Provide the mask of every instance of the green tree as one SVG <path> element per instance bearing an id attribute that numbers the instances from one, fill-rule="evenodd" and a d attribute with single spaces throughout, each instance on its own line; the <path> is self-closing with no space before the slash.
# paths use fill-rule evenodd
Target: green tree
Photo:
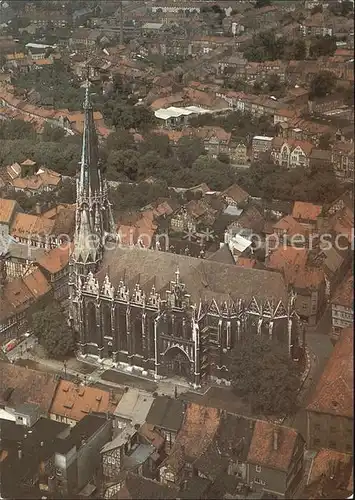
<path id="1" fill-rule="evenodd" d="M 106 175 L 109 180 L 115 180 L 117 181 L 127 179 L 133 181 L 137 180 L 137 169 L 138 155 L 137 151 L 128 149 L 126 150 L 113 150 L 109 153 L 106 164 Z"/>
<path id="2" fill-rule="evenodd" d="M 59 306 L 55 302 L 39 311 L 35 312 L 32 316 L 32 328 L 40 343 L 45 349 L 47 351 L 48 355 L 55 358 L 67 355 L 73 351 L 74 345 L 74 340 L 73 333 L 69 326 L 68 327 L 66 316 Z"/>
<path id="3" fill-rule="evenodd" d="M 106 142 L 106 146 L 109 151 L 114 150 L 134 149 L 135 145 L 133 136 L 128 130 L 122 129 L 117 128 L 115 132 L 111 133 L 107 138 Z"/>
<path id="4" fill-rule="evenodd" d="M 271 0 L 256 0 L 254 7 L 258 9 L 261 8 L 272 5 L 271 4 Z"/>
<path id="5" fill-rule="evenodd" d="M 65 130 L 59 127 L 56 127 L 48 123 L 45 123 L 43 130 L 42 136 L 42 140 L 46 142 L 58 142 L 65 138 Z"/>
<path id="6" fill-rule="evenodd" d="M 291 44 L 290 55 L 291 59 L 298 60 L 302 60 L 306 59 L 307 50 L 305 40 L 301 39 L 299 39 L 295 41 L 295 42 Z"/>
<path id="7" fill-rule="evenodd" d="M 36 132 L 32 124 L 19 119 L 12 120 L 0 122 L 0 139 L 9 140 L 15 140 L 24 139 L 35 140 L 36 136 Z"/>
<path id="8" fill-rule="evenodd" d="M 330 133 L 325 133 L 327 134 L 323 134 L 319 139 L 319 143 L 318 145 L 319 149 L 325 150 L 329 150 L 331 147 L 331 138 L 332 138 Z"/>
<path id="9" fill-rule="evenodd" d="M 328 35 L 324 37 L 319 36 L 313 39 L 311 42 L 309 50 L 310 57 L 316 59 L 322 56 L 333 56 L 337 48 L 336 41 L 336 37 Z"/>
<path id="10" fill-rule="evenodd" d="M 312 98 L 319 97 L 323 97 L 331 93 L 334 89 L 336 85 L 336 77 L 333 72 L 327 71 L 322 71 L 315 75 L 311 82 L 310 87 L 310 97 Z"/>
<path id="11" fill-rule="evenodd" d="M 244 57 L 249 61 L 254 61 L 259 62 L 267 60 L 272 60 L 281 59 L 284 57 L 287 40 L 283 37 L 277 37 L 275 31 L 270 30 L 260 32 L 253 36 L 252 42 L 251 44 L 244 53 Z"/>
<path id="12" fill-rule="evenodd" d="M 176 155 L 181 164 L 187 167 L 191 167 L 195 160 L 201 155 L 206 154 L 205 149 L 203 143 L 199 138 L 193 137 L 184 136 L 179 139 L 177 144 L 176 151 Z"/>
<path id="13" fill-rule="evenodd" d="M 294 412 L 297 405 L 297 393 L 300 386 L 300 376 L 298 367 L 290 360 L 288 352 L 281 348 L 278 344 L 274 343 L 268 338 L 257 336 L 252 336 L 247 338 L 232 351 L 231 355 L 230 372 L 233 391 L 240 397 L 250 404 L 252 411 L 265 415 L 285 416 Z"/>
<path id="14" fill-rule="evenodd" d="M 323 6 L 321 5 L 316 5 L 316 6 L 312 8 L 311 13 L 311 15 L 314 15 L 318 13 L 323 13 Z"/>
<path id="15" fill-rule="evenodd" d="M 168 135 L 150 133 L 145 136 L 143 141 L 140 145 L 139 149 L 144 154 L 150 151 L 157 153 L 161 158 L 166 158 L 171 156 L 172 152 L 170 143 Z"/>
<path id="16" fill-rule="evenodd" d="M 75 182 L 72 181 L 74 180 L 68 179 L 64 179 L 60 188 L 57 192 L 56 194 L 56 198 L 59 204 L 60 203 L 64 203 L 71 204 L 75 203 L 76 199 L 76 189 Z"/>

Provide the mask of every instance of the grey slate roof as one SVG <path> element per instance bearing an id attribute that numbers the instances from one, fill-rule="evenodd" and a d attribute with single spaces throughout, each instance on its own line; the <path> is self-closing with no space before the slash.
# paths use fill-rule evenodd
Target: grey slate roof
<path id="1" fill-rule="evenodd" d="M 230 265 L 235 265 L 235 262 L 232 254 L 227 244 L 223 244 L 223 246 L 221 247 L 206 260 L 211 261 L 212 261 Z"/>
<path id="2" fill-rule="evenodd" d="M 158 396 L 154 401 L 146 418 L 146 422 L 160 428 L 172 431 L 178 432 L 182 424 L 184 408 L 184 403 L 180 400 L 171 398 L 167 396 Z"/>
<path id="3" fill-rule="evenodd" d="M 192 302 L 197 303 L 201 300 L 209 300 L 214 297 L 220 303 L 231 299 L 235 300 L 239 299 L 250 300 L 254 297 L 260 301 L 269 299 L 282 300 L 286 305 L 287 299 L 287 290 L 282 274 L 268 271 L 253 269 L 247 269 L 240 267 L 207 260 L 164 252 L 134 248 L 117 248 L 113 250 L 108 250 L 105 254 L 102 267 L 96 276 L 101 284 L 107 273 L 113 286 L 118 286 L 120 281 L 139 283 L 143 289 L 146 282 L 154 278 L 156 290 L 166 289 L 171 281 L 175 280 L 175 271 L 179 269 L 181 282 L 186 284 L 186 293 L 190 294 Z"/>

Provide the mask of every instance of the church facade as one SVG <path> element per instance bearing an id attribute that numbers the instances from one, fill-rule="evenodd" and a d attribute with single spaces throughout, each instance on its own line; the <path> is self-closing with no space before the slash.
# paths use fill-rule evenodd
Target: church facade
<path id="1" fill-rule="evenodd" d="M 294 295 L 287 290 L 281 274 L 261 270 L 245 269 L 232 265 L 154 250 L 135 248 L 121 248 L 117 239 L 106 184 L 102 177 L 97 154 L 97 143 L 88 88 L 84 105 L 85 117 L 82 158 L 77 188 L 77 206 L 76 229 L 70 276 L 70 319 L 80 338 L 79 347 L 81 353 L 110 359 L 129 370 L 138 369 L 144 375 L 152 374 L 156 378 L 181 376 L 197 387 L 211 379 L 228 379 L 229 352 L 246 336 L 265 335 L 284 347 L 292 358 L 296 356 L 301 342 L 298 318 L 294 310 Z"/>

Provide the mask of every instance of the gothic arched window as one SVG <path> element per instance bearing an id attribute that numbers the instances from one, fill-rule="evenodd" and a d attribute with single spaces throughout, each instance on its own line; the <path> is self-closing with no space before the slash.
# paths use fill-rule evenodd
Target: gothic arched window
<path id="1" fill-rule="evenodd" d="M 101 313 L 102 321 L 102 327 L 103 335 L 106 336 L 111 336 L 112 332 L 111 311 L 111 305 L 103 302 L 102 307 L 102 315 Z"/>

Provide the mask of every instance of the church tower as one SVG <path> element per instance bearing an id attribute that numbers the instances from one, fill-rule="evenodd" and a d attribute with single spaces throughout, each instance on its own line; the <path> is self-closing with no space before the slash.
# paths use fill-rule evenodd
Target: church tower
<path id="1" fill-rule="evenodd" d="M 77 283 L 78 279 L 84 278 L 90 272 L 95 273 L 101 263 L 106 241 L 111 240 L 116 240 L 115 226 L 110 203 L 108 199 L 108 188 L 107 183 L 102 176 L 98 152 L 98 140 L 95 128 L 92 104 L 89 89 L 89 82 L 87 81 L 84 104 L 84 125 L 79 177 L 77 179 L 76 208 L 76 224 L 74 240 L 74 247 L 71 260 L 73 274 L 71 282 Z"/>

